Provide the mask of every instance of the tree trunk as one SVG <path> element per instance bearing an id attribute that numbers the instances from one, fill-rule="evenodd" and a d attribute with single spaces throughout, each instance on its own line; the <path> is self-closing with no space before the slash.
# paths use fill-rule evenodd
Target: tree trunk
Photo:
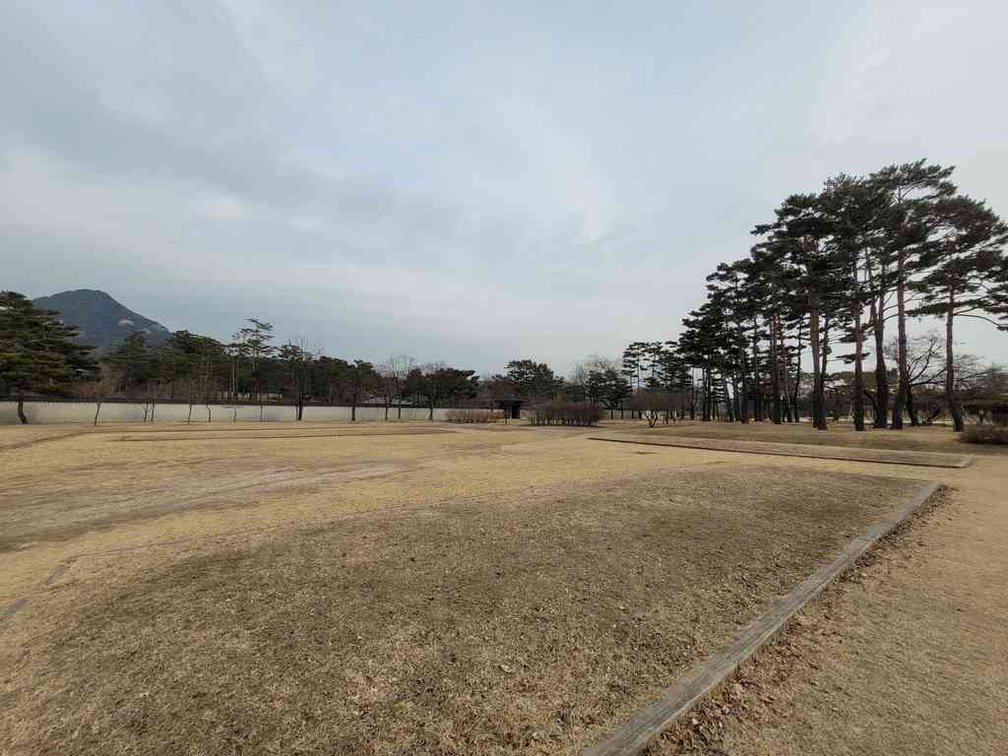
<path id="1" fill-rule="evenodd" d="M 787 411 L 787 395 L 788 377 L 787 362 L 788 358 L 784 335 L 784 330 L 778 321 L 777 331 L 778 339 L 778 358 L 780 365 L 780 378 L 778 382 L 778 388 L 781 394 L 781 402 L 787 422 L 791 422 L 791 413 Z M 797 416 L 793 419 L 797 423 Z"/>
<path id="2" fill-rule="evenodd" d="M 852 398 L 852 410 L 854 426 L 856 431 L 865 431 L 864 394 L 862 316 L 863 308 L 857 256 L 852 263 L 852 279 L 854 295 L 853 299 L 855 352 L 854 357 L 854 394 Z"/>
<path id="3" fill-rule="evenodd" d="M 739 404 L 740 416 L 740 420 L 742 424 L 748 424 L 749 420 L 749 398 L 748 375 L 748 366 L 746 363 L 746 354 L 744 346 L 740 344 L 739 348 L 741 365 L 740 377 L 741 385 L 741 396 Z"/>
<path id="4" fill-rule="evenodd" d="M 903 430 L 903 413 L 909 387 L 909 371 L 907 361 L 907 345 L 905 299 L 905 254 L 901 251 L 898 259 L 896 292 L 897 296 L 897 308 L 898 348 L 897 352 L 898 372 L 898 385 L 894 403 L 891 430 Z"/>
<path id="5" fill-rule="evenodd" d="M 356 422 L 356 411 L 357 401 L 356 396 L 351 398 L 351 422 Z"/>
<path id="6" fill-rule="evenodd" d="M 17 413 L 20 423 L 24 425 L 30 424 L 29 423 L 24 411 L 24 400 L 23 396 L 19 395 L 17 399 Z"/>
<path id="7" fill-rule="evenodd" d="M 100 412 L 102 407 L 102 401 L 96 401 L 96 411 L 93 422 L 93 426 L 97 426 Z"/>
<path id="8" fill-rule="evenodd" d="M 859 303 L 855 301 L 855 323 L 854 329 L 855 342 L 853 414 L 855 431 L 865 431 L 864 404 L 863 348 L 863 335 L 861 323 L 861 312 Z"/>
<path id="9" fill-rule="evenodd" d="M 828 315 L 822 315 L 821 359 L 820 366 L 820 384 L 821 388 L 819 393 L 821 426 L 816 427 L 820 430 L 826 430 L 826 423 L 827 411 L 825 395 L 825 381 L 828 375 L 828 356 L 830 352 L 829 343 L 830 320 Z M 834 410 L 834 419 L 837 420 L 836 410 Z"/>
<path id="10" fill-rule="evenodd" d="M 779 425 L 782 421 L 781 394 L 779 382 L 780 376 L 779 360 L 780 360 L 777 332 L 779 328 L 779 315 L 775 312 L 771 314 L 770 325 L 770 388 L 772 399 L 772 406 L 771 410 L 773 423 Z"/>
<path id="11" fill-rule="evenodd" d="M 740 405 L 739 396 L 740 392 L 739 385 L 738 374 L 733 372 L 732 377 L 732 404 L 734 417 L 734 421 L 743 422 L 742 417 L 742 409 Z"/>
<path id="12" fill-rule="evenodd" d="M 799 319 L 796 336 L 795 373 L 794 382 L 790 397 L 791 411 L 795 423 L 799 422 L 798 399 L 801 381 L 801 355 L 803 350 L 801 337 L 802 329 L 802 323 Z"/>
<path id="13" fill-rule="evenodd" d="M 429 403 L 429 418 L 428 416 L 429 421 L 433 421 L 434 411 L 434 405 L 435 403 L 432 397 Z"/>
<path id="14" fill-rule="evenodd" d="M 714 417 L 713 388 L 712 383 L 711 371 L 708 367 L 704 374 L 704 392 L 703 420 L 708 421 L 712 421 Z"/>
<path id="15" fill-rule="evenodd" d="M 888 424 L 889 390 L 887 369 L 884 354 L 884 315 L 883 311 L 884 303 L 883 295 L 880 293 L 877 308 L 873 299 L 872 308 L 873 332 L 875 344 L 875 379 L 876 389 L 875 393 L 873 427 L 885 430 Z"/>
<path id="16" fill-rule="evenodd" d="M 819 296 L 816 292 L 809 295 L 810 343 L 813 360 L 813 375 L 812 418 L 814 427 L 819 430 L 826 430 L 824 394 L 824 384 L 820 361 L 822 356 L 820 349 L 819 336 Z"/>
<path id="17" fill-rule="evenodd" d="M 821 355 L 820 372 L 824 383 L 828 372 L 828 356 L 830 352 L 829 345 L 830 322 L 828 315 L 823 315 L 822 320 Z"/>
<path id="18" fill-rule="evenodd" d="M 946 354 L 945 395 L 950 414 L 953 418 L 954 432 L 962 432 L 964 427 L 963 413 L 955 388 L 953 349 L 954 293 L 950 292 L 949 297 L 949 308 L 946 314 Z"/>
<path id="19" fill-rule="evenodd" d="M 401 396 L 398 401 L 397 408 L 397 420 L 401 420 L 402 401 Z"/>
<path id="20" fill-rule="evenodd" d="M 753 373 L 754 417 L 757 422 L 763 421 L 763 413 L 759 361 L 759 350 L 758 345 L 759 335 L 757 322 L 755 316 L 753 319 Z"/>

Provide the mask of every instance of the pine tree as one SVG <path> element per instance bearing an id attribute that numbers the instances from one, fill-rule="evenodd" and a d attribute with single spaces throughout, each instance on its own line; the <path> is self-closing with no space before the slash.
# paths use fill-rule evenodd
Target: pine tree
<path id="1" fill-rule="evenodd" d="M 24 410 L 24 398 L 27 393 L 50 394 L 66 394 L 75 382 L 86 380 L 94 376 L 96 369 L 95 363 L 89 358 L 90 347 L 76 343 L 77 329 L 61 323 L 56 312 L 36 308 L 26 296 L 12 291 L 2 291 L 0 295 L 0 384 L 17 397 L 17 411 L 19 419 L 24 425 L 28 423 Z"/>
<path id="2" fill-rule="evenodd" d="M 774 223 L 756 227 L 756 233 L 769 233 L 771 246 L 775 251 L 783 253 L 794 275 L 797 289 L 803 293 L 809 324 L 809 334 L 813 365 L 813 423 L 818 430 L 826 430 L 825 396 L 825 359 L 829 352 L 828 340 L 822 341 L 823 314 L 828 297 L 835 287 L 836 261 L 823 242 L 829 235 L 829 224 L 820 211 L 819 196 L 810 194 L 788 197 L 776 211 L 777 218 Z M 771 334 L 771 349 L 778 364 L 781 357 L 773 343 L 775 337 L 779 337 L 779 323 Z M 826 309 L 827 325 L 830 312 Z"/>
<path id="3" fill-rule="evenodd" d="M 880 215 L 885 234 L 884 255 L 891 263 L 891 284 L 896 296 L 897 320 L 897 365 L 899 378 L 893 409 L 891 428 L 899 431 L 903 426 L 903 411 L 910 391 L 906 323 L 908 307 L 906 295 L 914 273 L 919 269 L 921 258 L 928 246 L 937 221 L 934 210 L 936 202 L 951 197 L 955 192 L 955 187 L 948 179 L 954 169 L 937 165 L 928 165 L 924 159 L 911 163 L 889 166 L 871 175 L 869 180 L 886 194 L 885 207 Z"/>
<path id="4" fill-rule="evenodd" d="M 873 295 L 866 285 L 871 252 L 878 242 L 878 219 L 882 203 L 881 194 L 876 185 L 862 179 L 841 174 L 827 181 L 819 200 L 821 210 L 830 225 L 831 238 L 828 242 L 837 264 L 837 273 L 840 278 L 836 283 L 835 291 L 840 300 L 840 309 L 851 323 L 849 340 L 854 344 L 853 362 L 852 411 L 855 430 L 865 431 L 864 397 L 866 392 L 863 373 L 864 339 L 867 324 L 863 322 L 863 310 Z"/>
<path id="5" fill-rule="evenodd" d="M 1002 249 L 1008 239 L 1008 226 L 984 203 L 962 196 L 940 201 L 936 208 L 941 224 L 940 238 L 922 256 L 922 265 L 930 268 L 914 285 L 923 302 L 910 314 L 940 316 L 945 320 L 946 342 L 945 397 L 956 431 L 964 430 L 962 409 L 955 391 L 953 326 L 956 318 L 980 318 L 1008 331 L 1008 308 L 1001 309 L 997 291 L 1004 274 L 1006 262 Z"/>

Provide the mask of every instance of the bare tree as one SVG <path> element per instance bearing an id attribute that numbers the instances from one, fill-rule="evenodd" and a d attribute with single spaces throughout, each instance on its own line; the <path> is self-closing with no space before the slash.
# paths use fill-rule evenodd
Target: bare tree
<path id="1" fill-rule="evenodd" d="M 629 407 L 639 412 L 648 423 L 649 427 L 654 427 L 662 418 L 667 425 L 674 417 L 673 412 L 675 405 L 675 395 L 667 391 L 645 389 L 634 394 L 629 401 Z"/>
<path id="2" fill-rule="evenodd" d="M 92 399 L 96 405 L 96 409 L 93 421 L 94 426 L 98 426 L 100 413 L 102 409 L 104 397 L 114 392 L 114 379 L 109 370 L 102 370 L 99 374 L 96 380 L 83 384 L 78 388 L 77 392 L 79 396 Z"/>
<path id="3" fill-rule="evenodd" d="M 389 419 L 389 410 L 393 400 L 397 405 L 397 420 L 401 420 L 402 402 L 405 392 L 406 382 L 411 370 L 415 367 L 415 359 L 407 355 L 396 355 L 388 358 L 385 362 L 378 366 L 378 373 L 380 377 L 379 389 L 384 402 L 385 420 Z"/>
<path id="4" fill-rule="evenodd" d="M 926 334 L 908 338 L 905 343 L 904 348 L 906 363 L 906 386 L 903 395 L 904 407 L 893 407 L 893 413 L 902 413 L 904 409 L 912 427 L 921 425 L 915 401 L 915 394 L 919 388 L 936 385 L 944 378 L 944 368 L 942 364 L 942 338 L 936 330 Z M 898 359 L 900 348 L 898 338 L 893 338 L 886 345 L 886 356 L 894 360 Z"/>

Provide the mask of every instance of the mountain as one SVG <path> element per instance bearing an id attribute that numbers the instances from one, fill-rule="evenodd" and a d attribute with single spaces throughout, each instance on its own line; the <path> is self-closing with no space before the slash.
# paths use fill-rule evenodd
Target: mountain
<path id="1" fill-rule="evenodd" d="M 153 346 L 163 343 L 171 336 L 171 332 L 162 325 L 127 308 L 104 291 L 87 289 L 80 289 L 61 292 L 32 300 L 36 307 L 58 311 L 62 321 L 79 329 L 78 341 L 93 346 L 97 352 L 102 353 L 112 350 L 130 334 L 138 331 L 144 333 L 146 344 Z"/>

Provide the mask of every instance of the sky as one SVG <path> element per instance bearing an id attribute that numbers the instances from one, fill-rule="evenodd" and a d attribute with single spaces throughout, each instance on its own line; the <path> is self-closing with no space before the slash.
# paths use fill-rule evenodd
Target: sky
<path id="1" fill-rule="evenodd" d="M 1008 61 L 1008 4 L 1001 2 L 474 3 L 305 0 L 103 0 L 102 4 L 6 0 L 0 7 L 0 287 L 38 296 L 75 288 L 98 288 L 163 325 L 228 339 L 250 316 L 273 322 L 278 340 L 304 339 L 336 355 L 380 361 L 395 353 L 496 373 L 512 358 L 532 357 L 565 372 L 587 354 L 618 355 L 629 341 L 675 338 L 683 315 L 703 302 L 704 277 L 720 262 L 747 256 L 751 233 L 790 192 L 816 190 L 831 174 L 869 172 L 887 164 L 923 158 L 955 167 L 959 188 L 1008 217 L 1008 100 L 1002 96 Z M 961 324 L 958 348 L 1008 364 L 1008 335 L 979 322 Z"/>

